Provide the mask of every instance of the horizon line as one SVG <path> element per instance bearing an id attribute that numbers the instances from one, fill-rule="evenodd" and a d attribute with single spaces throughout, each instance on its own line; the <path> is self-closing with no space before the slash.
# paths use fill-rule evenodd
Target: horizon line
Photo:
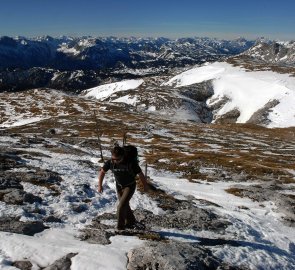
<path id="1" fill-rule="evenodd" d="M 248 41 L 266 40 L 271 41 L 284 41 L 287 39 L 270 38 L 262 36 L 254 38 L 248 38 L 243 36 L 239 36 L 231 38 L 226 38 L 205 36 L 184 36 L 172 38 L 173 37 L 161 36 L 140 36 L 132 35 L 128 36 L 104 35 L 96 35 L 98 36 L 90 35 L 70 35 L 72 34 L 67 35 L 61 34 L 63 35 L 51 35 L 47 34 L 30 36 L 20 35 L 9 35 L 3 34 L 5 35 L 0 35 L 0 38 L 6 37 L 14 39 L 19 38 L 31 39 L 44 38 L 49 37 L 47 38 L 52 38 L 56 39 L 61 38 L 74 38 L 72 39 L 79 38 L 115 38 L 122 39 L 126 38 L 143 39 L 158 39 L 165 38 L 163 39 L 173 40 L 195 38 L 202 38 L 220 40 L 235 40 L 244 39 Z M 291 39 L 287 41 L 295 41 L 295 39 Z"/>

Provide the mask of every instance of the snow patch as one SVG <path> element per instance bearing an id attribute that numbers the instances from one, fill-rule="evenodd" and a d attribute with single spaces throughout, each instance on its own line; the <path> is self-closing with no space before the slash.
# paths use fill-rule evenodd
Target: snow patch
<path id="1" fill-rule="evenodd" d="M 227 100 L 226 104 L 216 112 L 216 116 L 220 116 L 236 109 L 241 113 L 237 120 L 238 123 L 244 123 L 248 121 L 254 113 L 263 108 L 268 102 L 276 100 L 280 103 L 274 107 L 270 113 L 268 118 L 270 121 L 268 127 L 286 127 L 295 126 L 295 78 L 291 77 L 287 74 L 281 74 L 270 71 L 262 71 L 248 72 L 239 67 L 235 67 L 227 63 L 220 62 L 216 62 L 208 65 L 191 69 L 176 76 L 163 85 L 179 87 L 200 83 L 204 81 L 213 80 L 214 95 L 206 102 L 211 106 L 223 99 Z"/>
<path id="2" fill-rule="evenodd" d="M 82 92 L 86 97 L 95 97 L 96 99 L 103 100 L 109 97 L 115 93 L 134 89 L 138 88 L 143 82 L 144 84 L 144 80 L 140 79 L 138 80 L 128 80 L 114 83 L 108 84 L 103 85 L 89 89 Z"/>
<path id="3" fill-rule="evenodd" d="M 25 118 L 13 119 L 16 121 L 11 120 L 7 122 L 0 124 L 0 127 L 13 127 L 25 125 L 37 122 L 42 121 L 48 118 L 36 117 L 32 117 L 30 118 Z"/>
<path id="4" fill-rule="evenodd" d="M 130 95 L 126 95 L 126 96 L 121 97 L 112 101 L 112 102 L 123 103 L 128 104 L 134 106 L 137 104 L 138 100 L 137 96 L 131 97 Z"/>

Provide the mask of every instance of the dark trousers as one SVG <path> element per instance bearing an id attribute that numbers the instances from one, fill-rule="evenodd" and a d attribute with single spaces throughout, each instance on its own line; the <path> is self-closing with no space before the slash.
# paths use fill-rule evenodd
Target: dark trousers
<path id="1" fill-rule="evenodd" d="M 136 220 L 130 207 L 129 202 L 132 197 L 134 193 L 136 188 L 136 184 L 135 183 L 131 185 L 126 187 L 122 187 L 117 186 L 117 193 L 119 201 L 119 203 L 117 207 L 117 228 L 120 229 L 124 229 L 126 225 L 131 225 L 135 224 Z"/>

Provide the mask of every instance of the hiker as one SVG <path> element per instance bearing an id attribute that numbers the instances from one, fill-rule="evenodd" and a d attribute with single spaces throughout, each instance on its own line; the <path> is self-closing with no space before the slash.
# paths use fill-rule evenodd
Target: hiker
<path id="1" fill-rule="evenodd" d="M 147 189 L 147 182 L 145 177 L 138 163 L 137 158 L 137 149 L 136 152 L 136 159 L 130 160 L 126 154 L 124 148 L 125 147 L 115 146 L 111 152 L 112 156 L 110 160 L 106 161 L 102 168 L 100 170 L 98 178 L 98 192 L 102 193 L 103 189 L 102 185 L 104 177 L 107 171 L 110 170 L 113 172 L 116 182 L 116 189 L 119 202 L 117 209 L 117 230 L 123 230 L 127 228 L 135 228 L 137 224 L 136 220 L 130 207 L 129 202 L 133 195 L 135 191 L 136 187 L 136 183 L 135 176 L 138 175 L 144 187 L 144 191 L 148 190 Z"/>

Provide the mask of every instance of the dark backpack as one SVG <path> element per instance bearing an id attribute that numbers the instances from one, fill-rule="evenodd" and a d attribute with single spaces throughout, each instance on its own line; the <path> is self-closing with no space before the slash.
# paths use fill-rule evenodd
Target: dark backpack
<path id="1" fill-rule="evenodd" d="M 124 147 L 123 145 L 124 152 L 124 156 L 125 160 L 129 163 L 133 163 L 134 162 L 138 163 L 138 152 L 137 147 L 136 147 L 132 145 L 125 145 Z"/>

